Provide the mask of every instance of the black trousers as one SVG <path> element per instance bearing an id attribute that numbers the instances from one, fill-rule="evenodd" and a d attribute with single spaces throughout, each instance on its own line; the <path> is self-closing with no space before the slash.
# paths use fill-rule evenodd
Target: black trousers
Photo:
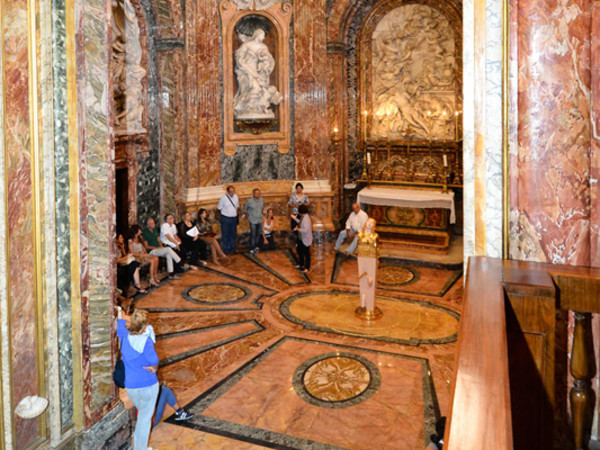
<path id="1" fill-rule="evenodd" d="M 311 261 L 310 247 L 303 244 L 300 238 L 297 243 L 297 250 L 298 254 L 299 264 L 301 268 L 310 269 Z"/>
<path id="2" fill-rule="evenodd" d="M 198 261 L 198 256 L 202 260 L 206 261 L 207 255 L 207 250 L 205 242 L 199 238 L 195 240 L 191 239 L 187 239 L 183 241 L 180 247 L 181 251 L 179 255 L 184 261 L 189 253 L 189 264 L 197 265 Z"/>

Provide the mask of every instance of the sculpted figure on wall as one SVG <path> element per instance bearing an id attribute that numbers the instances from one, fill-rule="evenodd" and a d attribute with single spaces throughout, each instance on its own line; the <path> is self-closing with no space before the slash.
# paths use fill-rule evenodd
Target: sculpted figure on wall
<path id="1" fill-rule="evenodd" d="M 115 115 L 114 127 L 116 135 L 134 135 L 146 132 L 143 122 L 145 107 L 143 84 L 146 77 L 146 70 L 142 65 L 142 47 L 140 41 L 140 30 L 137 16 L 130 0 L 112 0 L 113 14 L 113 52 L 111 64 L 111 73 L 114 89 Z"/>
<path id="2" fill-rule="evenodd" d="M 280 0 L 233 0 L 239 9 L 247 9 L 264 10 L 269 8 Z"/>
<path id="3" fill-rule="evenodd" d="M 390 12 L 379 22 L 372 36 L 372 70 L 367 76 L 371 77 L 371 97 L 374 115 L 371 132 L 372 137 L 400 137 L 406 135 L 406 130 L 411 130 L 410 135 L 417 138 L 454 139 L 454 117 L 456 98 L 455 40 L 453 32 L 446 18 L 437 10 L 425 5 L 410 4 L 396 8 Z"/>
<path id="4" fill-rule="evenodd" d="M 266 119 L 271 119 L 275 117 L 272 105 L 277 105 L 281 102 L 282 98 L 276 87 L 270 84 L 270 78 L 275 66 L 275 61 L 267 46 L 264 42 L 268 29 L 265 25 L 266 20 L 258 19 L 254 16 L 247 16 L 241 26 L 236 26 L 236 31 L 241 44 L 234 54 L 235 64 L 235 70 L 238 86 L 233 102 L 234 110 L 234 117 L 239 120 Z"/>

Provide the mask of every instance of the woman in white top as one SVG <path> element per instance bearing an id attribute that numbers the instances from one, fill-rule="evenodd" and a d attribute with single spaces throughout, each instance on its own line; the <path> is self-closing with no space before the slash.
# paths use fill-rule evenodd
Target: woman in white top
<path id="1" fill-rule="evenodd" d="M 297 224 L 293 231 L 298 231 L 300 235 L 297 243 L 298 259 L 299 264 L 295 267 L 305 273 L 309 272 L 311 263 L 310 247 L 313 242 L 312 225 L 312 221 L 308 211 L 308 207 L 305 205 L 300 205 L 298 209 L 298 216 L 291 215 L 292 220 L 296 222 Z"/>
<path id="2" fill-rule="evenodd" d="M 299 206 L 304 205 L 309 206 L 310 202 L 307 195 L 303 194 L 303 186 L 300 182 L 295 185 L 295 192 L 291 196 L 289 200 L 288 205 L 292 207 L 291 215 L 296 217 L 296 219 L 300 219 L 297 216 L 299 211 L 298 210 Z M 295 220 L 292 216 L 291 224 L 292 231 L 296 226 L 299 220 Z"/>
<path id="3" fill-rule="evenodd" d="M 262 232 L 263 244 L 261 247 L 266 250 L 275 250 L 276 246 L 273 235 L 275 222 L 274 219 L 274 213 L 273 208 L 269 208 L 266 213 L 266 217 L 263 218 L 262 225 Z"/>

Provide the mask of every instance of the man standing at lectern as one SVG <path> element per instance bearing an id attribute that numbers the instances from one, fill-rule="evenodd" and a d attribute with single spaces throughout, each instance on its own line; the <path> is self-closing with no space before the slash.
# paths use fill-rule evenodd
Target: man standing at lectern
<path id="1" fill-rule="evenodd" d="M 351 237 L 352 241 L 345 252 L 347 254 L 351 254 L 356 250 L 358 242 L 358 232 L 362 230 L 368 219 L 367 213 L 361 209 L 359 203 L 352 203 L 352 209 L 353 211 L 347 219 L 345 229 L 341 231 L 334 248 L 335 252 L 339 251 L 340 245 L 347 239 Z"/>

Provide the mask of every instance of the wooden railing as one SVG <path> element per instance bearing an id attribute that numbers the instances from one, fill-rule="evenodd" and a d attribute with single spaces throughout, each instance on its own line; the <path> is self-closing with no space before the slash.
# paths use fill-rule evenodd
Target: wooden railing
<path id="1" fill-rule="evenodd" d="M 589 352 L 585 349 L 589 331 L 589 313 L 600 313 L 600 270 L 595 269 L 474 257 L 469 260 L 466 282 L 465 299 L 458 344 L 458 358 L 454 392 L 445 440 L 445 449 L 553 449 L 553 428 L 555 408 L 555 358 L 556 310 L 570 310 L 574 312 L 575 324 L 570 366 L 574 384 L 570 394 L 572 423 L 573 447 L 583 448 L 585 412 L 594 406 L 589 404 L 591 398 Z"/>

